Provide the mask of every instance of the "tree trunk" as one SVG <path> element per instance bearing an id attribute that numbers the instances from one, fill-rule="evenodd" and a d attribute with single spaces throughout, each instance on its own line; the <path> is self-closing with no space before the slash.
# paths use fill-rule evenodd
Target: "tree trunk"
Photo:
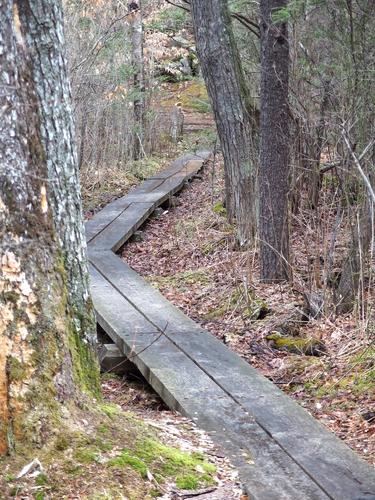
<path id="1" fill-rule="evenodd" d="M 0 23 L 2 30 L 0 37 L 0 107 L 2 114 L 0 125 L 0 240 L 1 250 L 0 273 L 0 453 L 19 449 L 18 444 L 33 446 L 42 444 L 61 424 L 62 410 L 71 412 L 84 393 L 97 394 L 99 389 L 98 368 L 90 345 L 94 338 L 95 322 L 87 284 L 86 251 L 81 210 L 77 164 L 70 104 L 70 91 L 67 79 L 64 49 L 62 10 L 59 1 L 41 0 L 4 0 L 0 7 Z"/>
<path id="2" fill-rule="evenodd" d="M 369 249 L 374 237 L 373 216 L 373 208 L 370 201 L 366 201 L 358 220 L 356 220 L 352 229 L 352 241 L 346 257 L 343 263 L 339 284 L 335 294 L 336 314 L 344 314 L 350 312 L 353 308 L 360 289 L 361 280 L 363 280 L 363 274 L 368 258 Z"/>
<path id="3" fill-rule="evenodd" d="M 216 124 L 224 158 L 226 187 L 226 206 L 229 220 L 236 218 L 238 230 L 238 240 L 241 245 L 250 243 L 254 240 L 256 224 L 255 169 L 251 158 L 256 117 L 256 111 L 250 102 L 246 90 L 238 52 L 233 35 L 230 16 L 226 0 L 190 0 L 198 56 L 201 66 L 202 72 L 212 104 Z"/>
<path id="4" fill-rule="evenodd" d="M 134 138 L 133 159 L 139 159 L 142 155 L 144 146 L 143 142 L 144 134 L 144 77 L 143 50 L 143 26 L 141 6 L 141 0 L 131 0 L 128 4 L 128 10 L 133 13 L 129 17 L 129 21 L 131 28 L 131 37 L 133 76 L 134 105 Z"/>
<path id="5" fill-rule="evenodd" d="M 309 203 L 311 208 L 316 210 L 318 208 L 319 200 L 323 177 L 323 175 L 320 170 L 320 163 L 323 150 L 326 126 L 326 116 L 329 105 L 331 82 L 327 79 L 323 81 L 323 93 L 320 111 L 320 115 L 318 124 L 316 128 L 315 142 L 313 147 L 314 152 L 313 156 L 310 160 L 310 166 L 308 179 L 309 183 L 308 189 L 309 195 Z"/>
<path id="6" fill-rule="evenodd" d="M 289 239 L 288 216 L 289 164 L 289 128 L 288 97 L 289 50 L 287 27 L 286 23 L 275 24 L 271 18 L 276 9 L 287 6 L 287 0 L 261 0 L 260 4 L 261 20 L 261 135 L 259 184 L 260 188 L 260 206 L 259 223 L 261 279 L 265 281 L 280 281 L 287 280 L 289 276 Z"/>

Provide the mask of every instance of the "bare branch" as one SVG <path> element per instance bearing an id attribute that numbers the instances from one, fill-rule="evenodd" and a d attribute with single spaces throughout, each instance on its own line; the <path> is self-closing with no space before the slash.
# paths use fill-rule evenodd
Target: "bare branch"
<path id="1" fill-rule="evenodd" d="M 371 198 L 373 203 L 375 203 L 375 193 L 372 187 L 369 179 L 362 168 L 360 161 L 362 160 L 369 150 L 375 143 L 375 139 L 369 142 L 369 143 L 359 157 L 357 157 L 351 145 L 346 131 L 344 127 L 342 129 L 342 133 L 344 141 L 351 156 L 366 186 Z"/>

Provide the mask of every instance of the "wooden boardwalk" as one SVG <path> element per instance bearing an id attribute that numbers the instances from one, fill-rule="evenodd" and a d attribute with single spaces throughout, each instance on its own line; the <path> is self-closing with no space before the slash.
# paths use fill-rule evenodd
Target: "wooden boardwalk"
<path id="1" fill-rule="evenodd" d="M 172 163 L 171 167 L 148 180 L 131 193 L 109 204 L 86 223 L 92 293 L 98 322 L 123 353 L 132 355 L 132 360 L 144 376 L 169 407 L 191 418 L 211 435 L 239 470 L 241 480 L 250 499 L 275 500 L 335 499 L 340 500 L 375 500 L 375 470 L 362 460 L 341 441 L 321 425 L 306 411 L 238 356 L 176 308 L 114 253 L 122 246 L 152 213 L 156 207 L 165 202 L 185 184 L 201 167 L 210 154 L 205 151 L 186 155 Z"/>

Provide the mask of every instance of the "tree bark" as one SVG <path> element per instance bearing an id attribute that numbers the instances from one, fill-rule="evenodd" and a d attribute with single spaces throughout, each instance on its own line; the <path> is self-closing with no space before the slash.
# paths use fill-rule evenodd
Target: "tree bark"
<path id="1" fill-rule="evenodd" d="M 31 446 L 41 445 L 61 424 L 62 411 L 70 411 L 86 393 L 97 394 L 99 389 L 98 367 L 91 346 L 95 331 L 95 322 L 88 287 L 87 269 L 76 154 L 64 49 L 62 9 L 59 1 L 39 0 L 4 0 L 0 6 L 0 67 L 0 107 L 2 114 L 0 124 L 0 341 L 0 453 L 19 449 L 19 444 Z"/>
<path id="2" fill-rule="evenodd" d="M 281 23 L 275 24 L 271 18 L 276 9 L 287 6 L 287 0 L 261 0 L 260 4 L 261 20 L 261 126 L 260 171 L 259 179 L 260 195 L 259 232 L 260 244 L 260 276 L 263 281 L 283 281 L 289 278 L 289 239 L 288 216 L 289 164 L 289 123 L 288 100 L 289 49 L 287 23 Z"/>
<path id="3" fill-rule="evenodd" d="M 131 0 L 128 4 L 128 10 L 133 14 L 129 17 L 129 21 L 131 28 L 131 37 L 133 76 L 133 80 L 134 100 L 133 104 L 134 108 L 134 139 L 133 158 L 138 159 L 142 156 L 142 152 L 144 147 L 143 141 L 144 135 L 144 75 L 143 50 L 143 25 L 141 5 L 141 0 Z"/>
<path id="4" fill-rule="evenodd" d="M 238 238 L 240 245 L 249 244 L 254 240 L 256 224 L 255 169 L 252 159 L 252 151 L 254 147 L 257 111 L 250 101 L 246 88 L 238 52 L 232 32 L 231 20 L 226 0 L 191 0 L 190 4 L 193 21 L 198 57 L 201 65 L 202 72 L 212 104 L 214 116 L 224 158 L 226 188 L 226 206 L 229 220 L 237 219 Z"/>
<path id="5" fill-rule="evenodd" d="M 344 314 L 352 311 L 359 294 L 361 281 L 363 277 L 364 270 L 368 261 L 368 256 L 370 245 L 373 241 L 374 235 L 373 207 L 370 201 L 367 200 L 361 210 L 360 216 L 352 229 L 352 241 L 346 257 L 342 266 L 341 275 L 338 287 L 335 293 L 336 314 Z"/>

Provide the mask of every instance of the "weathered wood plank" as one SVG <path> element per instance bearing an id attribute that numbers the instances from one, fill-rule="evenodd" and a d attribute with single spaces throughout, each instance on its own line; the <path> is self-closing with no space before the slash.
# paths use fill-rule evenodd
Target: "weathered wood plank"
<path id="1" fill-rule="evenodd" d="M 126 196 L 120 198 L 109 204 L 101 210 L 91 219 L 85 222 L 85 230 L 86 238 L 87 244 L 120 215 L 124 211 L 129 207 L 129 202 L 126 201 Z"/>
<path id="2" fill-rule="evenodd" d="M 132 360 L 155 389 L 172 409 L 176 409 L 193 419 L 202 427 L 208 430 L 216 442 L 221 445 L 239 469 L 253 499 L 287 499 L 291 500 L 304 498 L 319 499 L 327 499 L 327 496 L 247 413 L 200 368 L 157 329 L 122 296 L 92 265 L 89 270 L 92 278 L 92 294 L 101 325 L 114 339 L 124 354 L 139 352 Z"/>
<path id="3" fill-rule="evenodd" d="M 110 249 L 116 252 L 142 224 L 154 210 L 154 203 L 135 203 L 137 204 L 132 204 L 124 211 L 112 222 L 108 225 L 95 237 L 90 241 L 90 248 L 101 249 Z"/>
<path id="4" fill-rule="evenodd" d="M 145 181 L 137 188 L 128 194 L 110 203 L 100 211 L 91 219 L 85 223 L 86 239 L 88 243 L 95 239 L 98 235 L 115 221 L 132 204 L 138 204 L 151 203 L 154 209 L 161 204 L 183 187 L 184 183 L 201 168 L 204 160 L 209 157 L 209 152 L 202 152 L 203 157 L 193 154 L 188 154 L 174 162 L 170 168 L 162 172 L 159 177 L 152 178 Z M 115 246 L 110 247 L 104 244 L 103 237 L 95 240 L 94 246 L 100 245 L 104 248 L 115 248 Z M 131 234 L 127 234 L 120 245 L 117 249 L 122 245 Z M 126 217 L 132 217 L 128 213 Z M 111 231 L 113 237 L 113 225 Z M 132 212 L 137 209 L 132 208 Z"/>
<path id="5" fill-rule="evenodd" d="M 144 193 L 149 193 L 156 189 L 163 183 L 163 179 L 147 179 L 134 189 L 128 193 L 128 195 L 132 195 Z"/>
<path id="6" fill-rule="evenodd" d="M 141 311 L 155 326 L 160 327 L 168 322 L 166 334 L 181 350 L 193 360 L 228 393 L 256 418 L 257 422 L 305 469 L 333 498 L 350 500 L 360 494 L 363 499 L 375 497 L 375 470 L 355 454 L 340 440 L 322 426 L 301 407 L 237 355 L 228 350 L 223 344 L 197 326 L 194 322 L 171 304 L 156 290 L 113 254 L 107 252 L 100 255 L 93 255 L 93 260 L 109 281 Z"/>
<path id="7" fill-rule="evenodd" d="M 165 179 L 183 170 L 187 163 L 191 161 L 197 160 L 203 163 L 210 157 L 211 153 L 210 151 L 203 150 L 195 153 L 188 153 L 179 158 L 172 163 L 170 167 L 166 169 L 159 173 L 155 174 L 151 179 Z"/>

